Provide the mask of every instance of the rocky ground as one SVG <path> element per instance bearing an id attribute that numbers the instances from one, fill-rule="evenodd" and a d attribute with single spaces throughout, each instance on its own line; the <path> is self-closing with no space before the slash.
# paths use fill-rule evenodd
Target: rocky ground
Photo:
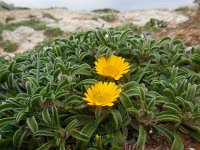
<path id="1" fill-rule="evenodd" d="M 72 32 L 76 31 L 85 30 L 93 28 L 100 27 L 103 25 L 107 28 L 110 27 L 114 27 L 121 26 L 127 23 L 132 23 L 135 25 L 142 26 L 146 24 L 151 18 L 162 20 L 168 23 L 168 27 L 174 28 L 179 24 L 184 22 L 188 20 L 188 16 L 176 11 L 164 10 L 165 9 L 152 10 L 130 11 L 123 12 L 111 11 L 108 12 L 104 11 L 89 12 L 85 11 L 76 11 L 76 12 L 65 9 L 54 8 L 56 9 L 44 9 L 18 10 L 4 11 L 0 11 L 0 23 L 5 26 L 9 24 L 17 23 L 22 22 L 28 20 L 36 20 L 45 24 L 47 26 L 44 28 L 57 28 L 61 29 L 64 33 L 65 36 Z M 2 41 L 11 41 L 17 45 L 16 51 L 12 52 L 6 52 L 3 46 L 0 46 L 0 54 L 4 56 L 9 59 L 15 55 L 15 54 L 24 52 L 33 48 L 37 43 L 41 42 L 49 36 L 44 34 L 46 29 L 37 30 L 33 28 L 23 24 L 17 26 L 14 30 L 9 28 L 2 29 L 1 37 Z"/>

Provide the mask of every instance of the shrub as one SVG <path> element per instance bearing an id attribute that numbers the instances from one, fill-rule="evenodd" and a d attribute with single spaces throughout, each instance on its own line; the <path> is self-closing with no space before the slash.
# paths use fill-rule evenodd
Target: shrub
<path id="1" fill-rule="evenodd" d="M 59 28 L 47 28 L 44 32 L 45 35 L 49 37 L 57 37 L 63 35 L 64 32 Z"/>
<path id="2" fill-rule="evenodd" d="M 78 32 L 73 34 L 67 39 L 55 39 L 54 46 L 35 52 L 26 53 L 16 58 L 7 65 L 0 66 L 0 96 L 1 100 L 0 111 L 0 131 L 1 137 L 0 144 L 1 148 L 12 149 L 75 149 L 80 150 L 91 149 L 121 149 L 134 144 L 138 150 L 143 149 L 148 138 L 154 138 L 158 135 L 163 135 L 172 145 L 171 149 L 178 150 L 183 150 L 183 144 L 179 135 L 182 131 L 195 139 L 200 140 L 200 105 L 199 101 L 200 95 L 200 76 L 196 69 L 200 67 L 199 61 L 200 56 L 196 49 L 187 54 L 182 42 L 178 40 L 173 40 L 167 37 L 159 40 L 156 40 L 149 37 L 144 39 L 137 35 L 133 34 L 131 30 L 121 31 L 113 29 L 108 30 L 100 29 L 83 32 Z M 105 82 L 112 82 L 119 87 L 122 91 L 112 107 L 98 106 L 93 106 L 87 105 L 83 97 L 89 96 L 83 93 L 89 92 L 88 88 L 100 81 Z M 114 79 L 97 74 L 95 68 L 95 61 L 100 58 L 109 59 L 112 55 L 123 57 L 123 60 L 130 64 L 130 72 L 124 72 L 124 75 L 119 79 Z M 112 72 L 106 69 L 106 72 L 113 74 L 118 68 Z M 105 89 L 100 88 L 95 91 L 101 91 Z M 115 63 L 109 65 L 111 69 Z"/>
<path id="3" fill-rule="evenodd" d="M 113 13 L 114 14 L 105 14 L 99 17 L 106 21 L 109 22 L 113 22 L 117 19 L 117 15 Z"/>
<path id="4" fill-rule="evenodd" d="M 0 48 L 1 46 L 4 50 L 5 51 L 11 53 L 9 52 L 13 52 L 16 51 L 18 47 L 17 44 L 12 42 L 8 40 L 4 40 L 6 41 L 1 41 L 0 44 Z"/>
<path id="5" fill-rule="evenodd" d="M 146 23 L 145 26 L 155 27 L 158 28 L 156 27 L 162 28 L 167 27 L 167 22 L 165 22 L 165 21 L 152 18 L 149 20 L 150 21 Z"/>
<path id="6" fill-rule="evenodd" d="M 115 9 L 105 8 L 103 9 L 97 9 L 92 11 L 92 12 L 99 13 L 119 13 L 120 11 Z"/>

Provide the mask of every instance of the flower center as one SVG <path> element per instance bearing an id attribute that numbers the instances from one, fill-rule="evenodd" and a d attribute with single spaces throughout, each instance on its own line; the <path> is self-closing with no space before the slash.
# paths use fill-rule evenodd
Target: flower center
<path id="1" fill-rule="evenodd" d="M 100 93 L 102 94 L 98 94 L 94 96 L 95 101 L 98 103 L 103 104 L 109 102 L 110 95 L 105 93 Z"/>
<path id="2" fill-rule="evenodd" d="M 119 73 L 119 69 L 117 67 L 112 65 L 107 65 L 109 66 L 105 66 L 104 70 L 104 74 L 107 75 L 112 76 L 112 77 L 117 75 Z"/>

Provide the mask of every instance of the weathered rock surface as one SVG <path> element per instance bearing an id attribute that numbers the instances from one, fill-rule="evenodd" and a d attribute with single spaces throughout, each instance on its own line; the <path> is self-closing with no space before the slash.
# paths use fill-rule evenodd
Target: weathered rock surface
<path id="1" fill-rule="evenodd" d="M 15 19 L 10 22 L 18 22 L 23 20 L 27 20 L 34 19 L 42 21 L 46 23 L 48 27 L 58 27 L 66 33 L 70 33 L 75 31 L 86 30 L 92 28 L 100 27 L 104 24 L 104 27 L 115 27 L 121 25 L 128 22 L 141 26 L 145 25 L 151 18 L 153 18 L 165 21 L 169 23 L 168 26 L 177 26 L 177 24 L 184 22 L 189 19 L 188 17 L 178 13 L 174 11 L 166 10 L 151 10 L 129 11 L 125 12 L 117 13 L 117 19 L 112 22 L 107 22 L 100 17 L 96 16 L 100 15 L 93 12 L 81 11 L 76 11 L 76 12 L 64 9 L 53 8 L 55 9 L 38 9 L 22 10 L 4 11 L 0 11 L 0 22 L 6 23 L 6 18 L 11 16 Z M 19 53 L 24 52 L 31 49 L 39 42 L 43 41 L 45 38 L 43 31 L 36 31 L 29 27 L 25 27 L 21 26 L 14 31 L 3 31 L 2 36 L 3 40 L 9 40 L 18 44 L 19 46 L 18 50 L 14 53 Z M 48 14 L 52 15 L 56 19 L 45 17 L 44 18 L 44 14 Z M 14 55 L 8 53 L 11 57 Z M 95 19 L 93 18 L 98 17 Z"/>
<path id="2" fill-rule="evenodd" d="M 13 31 L 4 30 L 2 34 L 3 41 L 4 40 L 8 40 L 13 42 L 19 45 L 18 50 L 14 53 L 21 53 L 31 49 L 38 43 L 43 41 L 45 37 L 41 31 L 36 31 L 33 29 L 29 27 L 20 26 L 20 27 Z"/>

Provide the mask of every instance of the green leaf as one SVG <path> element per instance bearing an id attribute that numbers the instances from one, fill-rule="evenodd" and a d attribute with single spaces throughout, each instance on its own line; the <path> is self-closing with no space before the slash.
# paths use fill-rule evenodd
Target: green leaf
<path id="1" fill-rule="evenodd" d="M 145 92 L 144 88 L 140 87 L 138 87 L 139 92 L 139 96 L 141 100 L 145 100 Z"/>
<path id="2" fill-rule="evenodd" d="M 60 126 L 60 123 L 58 113 L 57 108 L 53 106 L 52 109 L 52 115 L 53 117 L 52 118 L 55 125 Z"/>
<path id="3" fill-rule="evenodd" d="M 9 124 L 15 122 L 15 117 L 6 117 L 8 118 L 4 118 L 0 119 L 0 127 L 1 127 L 6 124 Z"/>
<path id="4" fill-rule="evenodd" d="M 27 123 L 29 127 L 33 133 L 37 131 L 38 131 L 38 124 L 34 116 L 32 116 L 32 117 L 27 119 Z"/>
<path id="5" fill-rule="evenodd" d="M 113 133 L 112 136 L 112 140 L 111 145 L 115 147 L 124 146 L 125 140 L 124 135 L 120 132 L 122 131 L 117 131 Z"/>
<path id="6" fill-rule="evenodd" d="M 131 30 L 129 29 L 127 30 L 126 30 L 120 35 L 119 40 L 121 42 L 123 42 L 128 35 L 129 37 Z"/>
<path id="7" fill-rule="evenodd" d="M 161 112 L 155 115 L 156 121 L 159 122 L 165 122 L 166 121 L 171 122 L 175 122 L 180 123 L 181 121 L 179 117 L 180 116 L 178 116 L 175 114 L 173 114 L 169 112 L 164 111 L 162 112 Z"/>
<path id="8" fill-rule="evenodd" d="M 68 124 L 75 119 L 78 121 L 75 125 L 76 125 L 76 127 L 82 126 L 95 119 L 96 118 L 90 117 L 92 116 L 82 115 L 73 115 L 75 116 L 68 117 L 64 122 L 64 124 Z"/>
<path id="9" fill-rule="evenodd" d="M 81 131 L 83 134 L 84 132 L 85 136 L 86 134 L 89 139 L 87 140 L 89 140 L 94 132 L 98 126 L 98 124 L 96 120 L 94 121 L 93 121 L 85 125 Z"/>
<path id="10" fill-rule="evenodd" d="M 144 150 L 145 146 L 146 138 L 147 134 L 146 136 L 146 131 L 144 129 L 142 125 L 140 125 L 139 130 L 139 134 L 136 145 L 137 150 Z"/>
<path id="11" fill-rule="evenodd" d="M 61 82 L 56 89 L 56 94 L 58 91 L 62 91 L 67 85 L 68 87 L 69 82 L 68 84 L 68 80 L 65 80 Z"/>
<path id="12" fill-rule="evenodd" d="M 104 38 L 103 34 L 101 30 L 97 30 L 97 32 L 96 30 L 97 36 L 104 46 L 107 46 L 107 43 L 105 37 Z"/>
<path id="13" fill-rule="evenodd" d="M 0 113 L 4 112 L 5 111 L 12 110 L 17 107 L 16 105 L 12 104 L 1 104 L 0 107 Z"/>
<path id="14" fill-rule="evenodd" d="M 23 127 L 25 126 L 23 126 L 19 128 L 15 133 L 13 137 L 13 142 L 14 146 L 19 147 L 21 147 L 21 145 L 25 136 L 27 132 L 25 128 Z"/>
<path id="15" fill-rule="evenodd" d="M 39 130 L 35 132 L 34 135 L 35 136 L 41 136 L 54 137 L 55 136 L 53 132 L 44 130 Z"/>
<path id="16" fill-rule="evenodd" d="M 166 138 L 172 142 L 174 138 L 174 136 L 172 132 L 170 131 L 165 127 L 161 125 L 153 125 L 153 127 L 166 137 Z"/>
<path id="17" fill-rule="evenodd" d="M 51 140 L 53 141 L 50 141 L 44 144 L 35 150 L 48 150 L 55 146 L 56 144 L 55 140 Z"/>
<path id="18" fill-rule="evenodd" d="M 177 135 L 175 133 L 174 137 L 174 141 L 173 142 L 170 150 L 183 150 L 184 148 L 183 142 L 182 142 L 181 138 Z"/>
<path id="19" fill-rule="evenodd" d="M 65 150 L 66 148 L 65 149 L 66 145 L 65 147 L 65 141 L 62 141 L 59 146 L 59 150 Z"/>
<path id="20" fill-rule="evenodd" d="M 87 142 L 89 139 L 89 137 L 85 134 L 77 130 L 75 130 L 71 132 L 71 135 L 75 138 L 79 140 Z"/>
<path id="21" fill-rule="evenodd" d="M 119 97 L 120 101 L 126 110 L 129 108 L 131 108 L 133 106 L 129 98 L 126 94 L 122 92 Z"/>
<path id="22" fill-rule="evenodd" d="M 189 101 L 193 101 L 194 96 L 195 96 L 197 89 L 197 85 L 196 84 L 192 85 L 189 83 L 188 85 L 187 92 L 185 98 L 185 99 Z"/>
<path id="23" fill-rule="evenodd" d="M 50 115 L 48 109 L 46 109 L 42 111 L 42 117 L 45 123 L 50 125 L 51 124 L 51 120 Z"/>
<path id="24" fill-rule="evenodd" d="M 182 118 L 182 114 L 181 110 L 176 104 L 172 103 L 168 103 L 164 104 L 163 108 L 168 109 L 166 110 L 171 111 L 175 113 L 180 117 L 178 118 Z"/>
<path id="25" fill-rule="evenodd" d="M 98 81 L 94 79 L 87 79 L 83 80 L 76 84 L 74 87 L 79 87 L 81 85 L 91 85 L 97 83 Z"/>
<path id="26" fill-rule="evenodd" d="M 72 130 L 76 127 L 77 121 L 78 123 L 77 119 L 75 119 L 73 120 L 69 123 L 65 129 L 67 132 L 71 131 Z"/>
<path id="27" fill-rule="evenodd" d="M 95 116 L 98 121 L 101 121 L 102 115 L 102 107 L 96 107 L 95 112 Z"/>
<path id="28" fill-rule="evenodd" d="M 19 122 L 21 120 L 26 119 L 26 113 L 24 111 L 20 111 L 16 116 L 16 122 Z"/>
<path id="29" fill-rule="evenodd" d="M 122 119 L 121 115 L 118 110 L 113 109 L 109 109 L 109 110 L 111 113 L 113 117 L 115 124 L 116 129 L 119 129 L 121 127 L 122 123 Z"/>

